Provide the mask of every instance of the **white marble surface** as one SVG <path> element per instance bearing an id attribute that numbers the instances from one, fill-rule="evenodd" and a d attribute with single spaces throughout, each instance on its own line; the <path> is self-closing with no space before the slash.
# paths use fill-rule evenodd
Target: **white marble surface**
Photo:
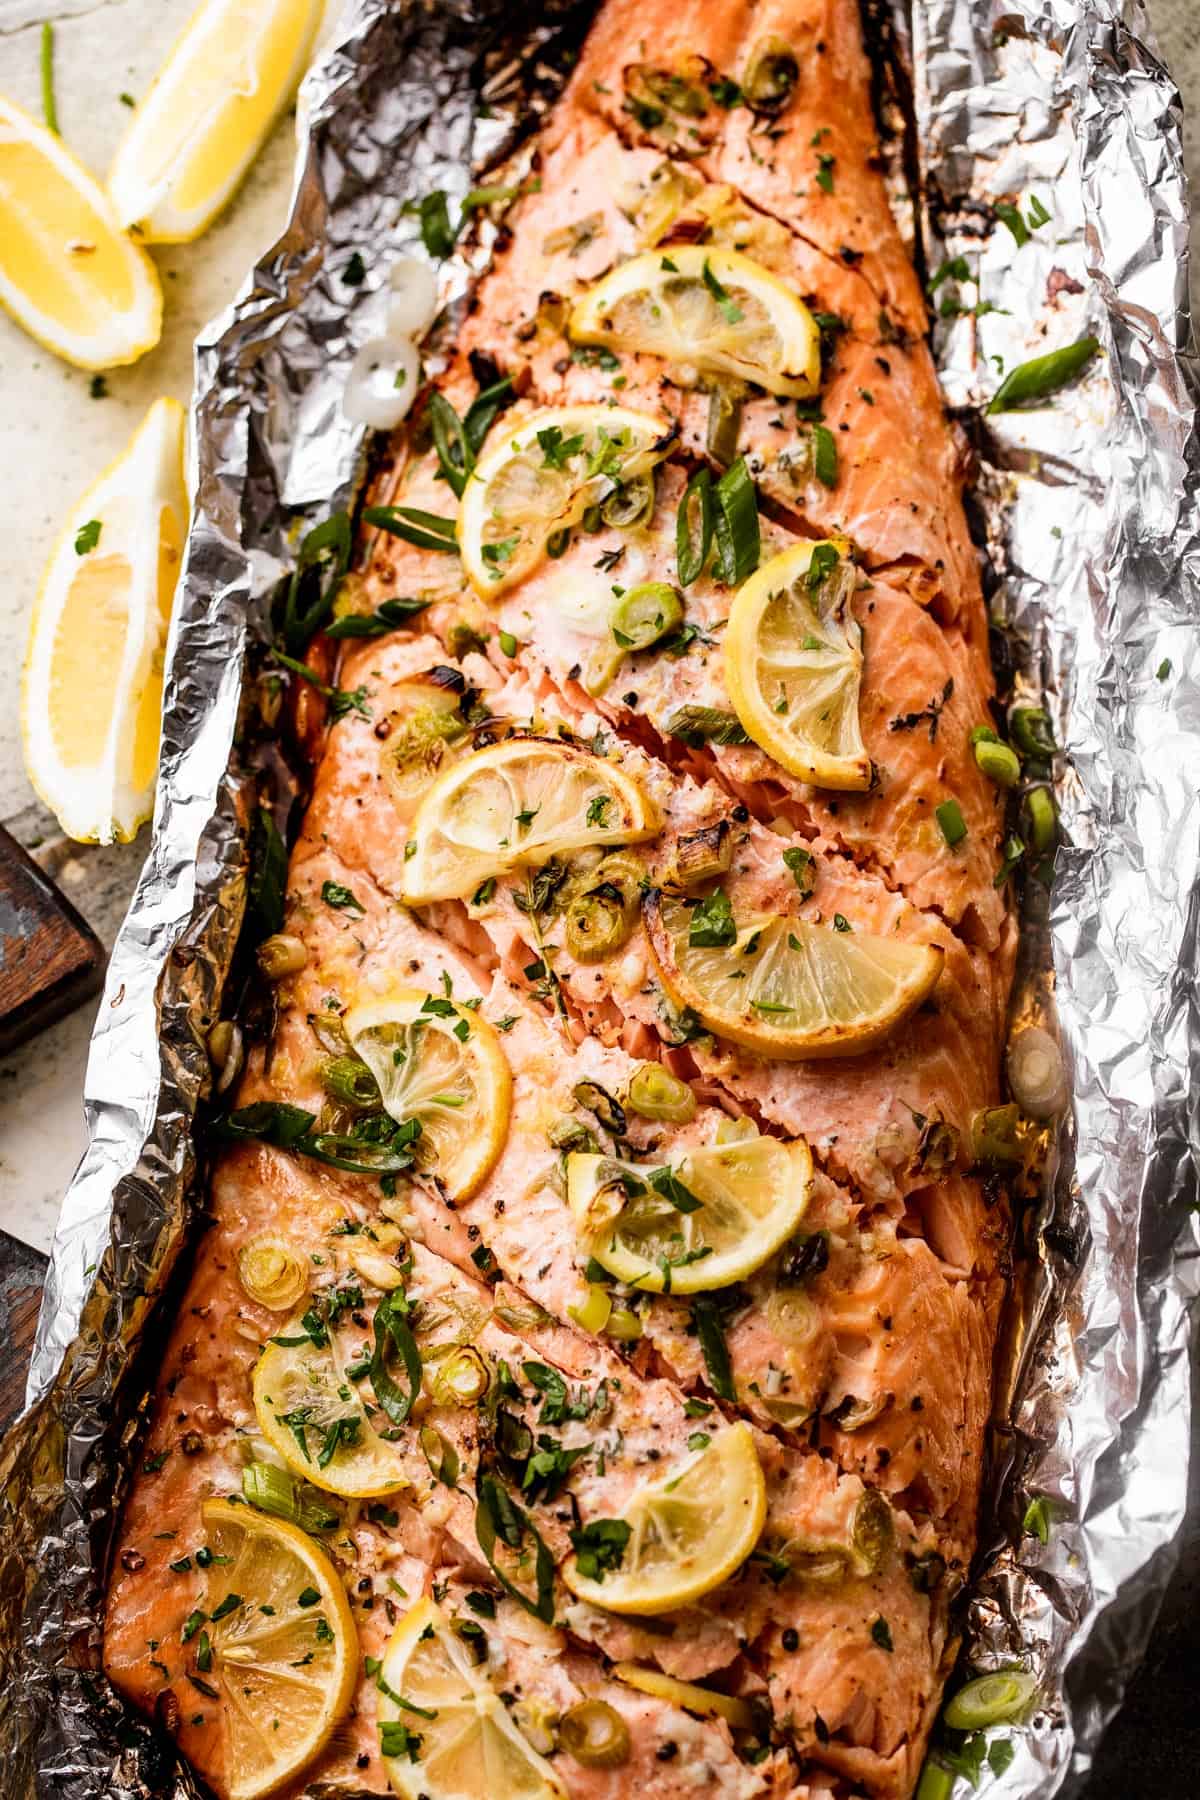
<path id="1" fill-rule="evenodd" d="M 39 572 L 63 511 L 120 448 L 151 399 L 167 391 L 186 401 L 191 379 L 191 342 L 198 328 L 231 298 L 257 251 L 272 241 L 285 214 L 295 135 L 290 120 L 283 121 L 226 218 L 196 244 L 154 252 L 163 275 L 167 312 L 163 342 L 135 368 L 110 375 L 107 400 L 89 399 L 89 377 L 56 362 L 0 315 L 0 682 L 0 817 L 40 856 L 107 943 L 112 942 L 144 853 L 145 843 L 106 851 L 65 845 L 27 787 L 17 742 L 16 699 L 26 620 Z M 104 171 L 128 116 L 119 94 L 141 93 L 195 0 L 0 0 L 0 91 L 37 113 L 39 106 L 38 35 L 42 18 L 56 20 L 58 108 L 64 138 L 95 170 Z M 82 1085 L 93 1009 L 87 1007 L 0 1064 L 0 1228 L 43 1250 L 49 1243 L 63 1192 L 83 1146 Z M 1195 28 L 1195 0 L 1151 0 L 1150 11 L 1169 64 L 1200 118 L 1200 35 Z M 1191 131 L 1190 155 L 1195 191 L 1200 195 L 1200 131 Z"/>

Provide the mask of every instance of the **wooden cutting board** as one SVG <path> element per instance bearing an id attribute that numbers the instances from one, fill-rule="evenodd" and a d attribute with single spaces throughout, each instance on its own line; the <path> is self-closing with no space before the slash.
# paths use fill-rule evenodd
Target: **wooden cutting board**
<path id="1" fill-rule="evenodd" d="M 105 956 L 101 943 L 84 920 L 18 842 L 0 826 L 0 1054 L 6 1053 L 98 991 L 103 975 Z"/>

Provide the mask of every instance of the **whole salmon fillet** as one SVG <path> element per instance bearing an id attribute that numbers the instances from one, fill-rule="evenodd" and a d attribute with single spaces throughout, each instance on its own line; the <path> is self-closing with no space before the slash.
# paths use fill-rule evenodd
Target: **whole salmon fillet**
<path id="1" fill-rule="evenodd" d="M 313 762 L 312 795 L 288 861 L 284 925 L 262 952 L 271 1002 L 254 1013 L 194 1262 L 164 1348 L 144 1450 L 120 1522 L 106 1605 L 105 1670 L 220 1795 L 570 1796 L 910 1796 L 955 1649 L 951 1609 L 971 1560 L 1010 1227 L 1002 1187 L 973 1151 L 978 1116 L 996 1106 L 1016 933 L 1002 873 L 1003 796 L 979 771 L 971 741 L 994 696 L 979 564 L 963 511 L 964 460 L 926 350 L 924 297 L 886 195 L 857 8 L 847 0 L 678 0 L 663 12 L 606 0 L 521 183 L 492 206 L 500 227 L 447 361 L 388 445 L 353 565 L 288 703 Z M 860 776 L 814 780 L 775 730 L 751 724 L 732 667 L 742 598 L 766 566 L 796 568 L 815 631 L 838 634 Z M 224 1600 L 205 1503 L 233 1500 L 241 1519 L 298 1526 L 349 1608 L 271 1679 L 295 1710 L 272 1719 L 251 1677 L 276 1613 L 252 1554 Z M 677 1603 L 604 1604 L 636 1554 L 671 1558 L 670 1495 L 736 1429 L 761 1510 L 732 1564 L 708 1575 L 734 1525 L 716 1506 Z M 436 1717 L 389 1684 L 388 1640 L 426 1599 L 459 1647 L 478 1718 L 503 1710 L 508 1774 L 434 1750 Z M 930 971 L 918 995 L 867 1031 L 870 997 L 845 973 L 834 1052 L 777 1021 L 803 1004 L 748 999 L 769 955 L 875 956 Z M 588 332 L 592 296 L 634 270 L 644 285 Z M 794 629 L 771 652 L 785 669 L 828 642 Z M 321 1672 L 349 1632 L 353 1674 L 325 1692 Z M 620 1230 L 645 1272 L 610 1266 Z M 805 375 L 777 347 L 808 331 Z M 600 1543 L 598 1578 L 581 1586 L 584 1547 Z M 732 1235 L 735 1276 L 710 1277 Z"/>

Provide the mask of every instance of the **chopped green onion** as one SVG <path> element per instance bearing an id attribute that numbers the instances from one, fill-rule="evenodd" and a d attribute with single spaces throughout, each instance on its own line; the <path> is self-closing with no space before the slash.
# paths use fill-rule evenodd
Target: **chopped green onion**
<path id="1" fill-rule="evenodd" d="M 1009 718 L 1009 733 L 1021 754 L 1044 760 L 1050 758 L 1057 749 L 1048 715 L 1044 709 L 1020 707 L 1014 708 Z"/>
<path id="2" fill-rule="evenodd" d="M 685 589 L 704 571 L 712 545 L 714 529 L 714 509 L 711 472 L 705 467 L 694 474 L 688 484 L 678 509 L 676 525 L 676 556 L 679 585 Z M 692 524 L 693 509 L 696 514 L 695 529 Z"/>
<path id="3" fill-rule="evenodd" d="M 610 617 L 610 628 L 615 641 L 622 650 L 637 651 L 647 649 L 680 626 L 684 615 L 682 600 L 676 588 L 662 582 L 646 582 L 629 589 L 619 599 Z"/>
<path id="4" fill-rule="evenodd" d="M 607 1335 L 620 1342 L 633 1342 L 638 1340 L 642 1334 L 641 1321 L 637 1313 L 627 1308 L 614 1308 L 605 1329 Z"/>
<path id="5" fill-rule="evenodd" d="M 1016 754 L 1009 746 L 993 740 L 979 739 L 974 746 L 975 761 L 981 772 L 998 786 L 1013 787 L 1020 779 L 1020 763 Z"/>
<path id="6" fill-rule="evenodd" d="M 625 1103 L 628 1109 L 640 1117 L 657 1121 L 686 1122 L 696 1114 L 697 1101 L 689 1085 L 656 1062 L 644 1062 L 638 1066 L 628 1085 Z"/>
<path id="7" fill-rule="evenodd" d="M 60 136 L 54 82 L 54 25 L 48 21 L 44 21 L 41 30 L 40 59 L 41 91 L 44 120 L 48 131 Z"/>
<path id="8" fill-rule="evenodd" d="M 416 508 L 393 506 L 366 507 L 362 515 L 364 522 L 383 530 L 420 548 L 455 554 L 457 550 L 454 520 Z"/>
<path id="9" fill-rule="evenodd" d="M 1037 1496 L 1029 1502 L 1022 1520 L 1022 1528 L 1024 1533 L 1035 1536 L 1045 1546 L 1049 1540 L 1051 1520 L 1050 1501 L 1044 1496 Z"/>
<path id="10" fill-rule="evenodd" d="M 717 483 L 714 491 L 715 507 L 714 529 L 720 579 L 730 586 L 740 585 L 757 567 L 760 553 L 760 537 L 756 490 L 744 457 L 738 457 Z"/>
<path id="11" fill-rule="evenodd" d="M 742 401 L 724 384 L 716 383 L 710 394 L 706 439 L 708 454 L 723 468 L 729 467 L 736 458 L 742 415 Z"/>
<path id="12" fill-rule="evenodd" d="M 914 1800 L 950 1800 L 956 1777 L 944 1765 L 930 1758 L 924 1764 Z"/>
<path id="13" fill-rule="evenodd" d="M 1000 1106 L 982 1109 L 974 1114 L 971 1123 L 972 1152 L 975 1163 L 987 1165 L 1012 1165 L 1024 1161 L 1019 1108 L 1013 1102 Z"/>
<path id="14" fill-rule="evenodd" d="M 986 409 L 989 415 L 1018 407 L 1027 402 L 1044 398 L 1069 382 L 1089 363 L 1100 347 L 1098 338 L 1087 336 L 1076 342 L 1021 364 L 1009 371 Z"/>
<path id="15" fill-rule="evenodd" d="M 440 392 L 435 391 L 429 401 L 428 410 L 434 446 L 441 472 L 456 496 L 460 497 L 474 466 L 474 453 L 462 419 Z"/>
<path id="16" fill-rule="evenodd" d="M 736 714 L 719 709 L 697 705 L 685 705 L 676 709 L 664 723 L 667 734 L 679 738 L 694 749 L 708 742 L 723 745 L 739 745 L 748 743 L 750 739 Z"/>
<path id="17" fill-rule="evenodd" d="M 692 1315 L 704 1360 L 708 1381 L 713 1391 L 718 1397 L 732 1402 L 737 1398 L 727 1344 L 717 1304 L 710 1296 L 702 1295 L 693 1300 Z"/>
<path id="18" fill-rule="evenodd" d="M 1030 842 L 1035 854 L 1045 854 L 1053 848 L 1057 835 L 1058 816 L 1056 804 L 1050 790 L 1044 787 L 1030 789 L 1025 798 L 1025 811 L 1028 822 Z"/>
<path id="19" fill-rule="evenodd" d="M 374 1110 L 382 1105 L 379 1087 L 369 1068 L 357 1056 L 336 1056 L 325 1059 L 320 1068 L 321 1083 L 331 1098 L 358 1110 Z"/>
<path id="20" fill-rule="evenodd" d="M 1015 1670 L 984 1675 L 969 1682 L 956 1693 L 945 1708 L 944 1717 L 946 1724 L 956 1730 L 973 1731 L 1013 1721 L 1025 1710 L 1037 1688 L 1037 1679 L 1026 1671 Z"/>
<path id="21" fill-rule="evenodd" d="M 1026 846 L 1023 840 L 1014 834 L 1007 838 L 1004 845 L 1002 862 L 994 880 L 994 886 L 998 888 L 1002 886 L 1023 859 L 1025 854 Z"/>
<path id="22" fill-rule="evenodd" d="M 961 809 L 957 800 L 951 799 L 940 804 L 935 810 L 935 815 L 947 847 L 954 848 L 968 836 L 968 829 L 962 815 Z"/>
<path id="23" fill-rule="evenodd" d="M 605 1330 L 609 1322 L 613 1307 L 612 1299 L 604 1287 L 594 1283 L 588 1283 L 586 1298 L 577 1305 L 567 1305 L 568 1314 L 581 1329 L 594 1336 Z"/>

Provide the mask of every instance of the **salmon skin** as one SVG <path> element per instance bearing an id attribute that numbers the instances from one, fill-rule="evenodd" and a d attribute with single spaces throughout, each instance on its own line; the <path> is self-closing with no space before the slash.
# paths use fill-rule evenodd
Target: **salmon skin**
<path id="1" fill-rule="evenodd" d="M 964 454 L 935 385 L 922 293 L 886 196 L 857 11 L 847 0 L 681 0 L 653 21 L 629 0 L 606 0 L 505 216 L 446 365 L 391 443 L 370 499 L 398 529 L 366 529 L 337 608 L 364 614 L 362 635 L 318 636 L 307 659 L 341 707 L 300 690 L 313 790 L 288 862 L 281 977 L 247 1046 L 230 1111 L 238 1136 L 214 1161 L 207 1228 L 164 1349 L 144 1450 L 120 1522 L 106 1604 L 104 1667 L 121 1692 L 164 1727 L 221 1800 L 250 1798 L 236 1693 L 214 1675 L 206 1499 L 256 1500 L 248 1467 L 290 1472 L 293 1509 L 344 1585 L 357 1631 L 358 1679 L 282 1796 L 388 1793 L 379 1674 L 393 1627 L 431 1595 L 543 1770 L 542 1795 L 902 1800 L 913 1793 L 955 1643 L 951 1614 L 973 1554 L 995 1339 L 1008 1271 L 1010 1224 L 1003 1186 L 975 1157 L 978 1115 L 1001 1102 L 1001 1058 L 1016 939 L 1003 872 L 1004 797 L 979 771 L 971 740 L 994 701 L 979 564 L 963 511 Z M 815 619 L 834 565 L 845 641 L 860 650 L 852 702 L 869 775 L 848 790 L 797 776 L 742 724 L 730 671 L 731 616 L 754 566 L 809 551 Z M 662 923 L 671 906 L 690 917 L 685 946 L 743 945 L 751 971 L 761 942 L 877 944 L 931 967 L 934 978 L 872 1037 L 825 1061 L 772 1052 L 763 1033 L 680 1000 L 682 945 Z M 762 1491 L 762 1526 L 721 1580 L 653 1616 L 578 1597 L 566 1578 L 589 1526 L 617 1534 L 647 1490 L 736 1424 L 747 1432 Z M 707 253 L 690 316 L 746 324 L 719 275 L 730 252 L 809 321 L 820 353 L 809 382 L 719 378 L 682 351 L 581 341 L 577 308 L 637 257 L 669 275 L 696 245 Z M 716 1148 L 803 1149 L 784 1234 L 706 1286 L 713 1239 L 633 1280 L 606 1267 L 601 1214 L 581 1213 L 580 1170 L 596 1162 L 606 1220 L 635 1215 L 717 1222 L 722 1204 L 687 1187 Z M 742 567 L 732 534 L 685 574 L 696 493 L 733 464 L 752 498 L 757 543 Z M 500 526 L 572 471 L 600 484 L 529 556 Z M 653 425 L 650 461 L 630 482 L 611 475 L 621 431 L 581 453 L 570 424 L 619 412 Z M 473 489 L 529 429 L 545 453 L 469 528 Z M 559 807 L 579 769 L 606 786 L 542 853 L 512 847 Z M 618 633 L 614 604 L 647 590 L 671 616 L 644 641 Z M 261 1373 L 281 1348 L 297 1357 L 311 1400 L 290 1414 Z M 486 1491 L 525 1520 L 508 1563 L 480 1523 Z M 248 1271 L 265 1239 L 297 1281 L 279 1306 Z M 590 1706 L 619 1734 L 617 1750 L 597 1757 L 568 1728 Z M 518 812 L 510 769 L 541 756 L 554 772 Z M 404 1343 L 412 1388 L 398 1425 L 387 1342 Z M 419 603 L 406 625 L 364 618 L 396 595 Z M 483 814 L 455 813 L 449 795 L 485 792 Z M 345 1469 L 367 1450 L 377 1459 L 357 1489 Z M 457 847 L 431 862 L 432 819 Z M 472 404 L 486 392 L 485 428 L 471 436 Z M 317 1428 L 330 1392 L 346 1412 Z"/>

